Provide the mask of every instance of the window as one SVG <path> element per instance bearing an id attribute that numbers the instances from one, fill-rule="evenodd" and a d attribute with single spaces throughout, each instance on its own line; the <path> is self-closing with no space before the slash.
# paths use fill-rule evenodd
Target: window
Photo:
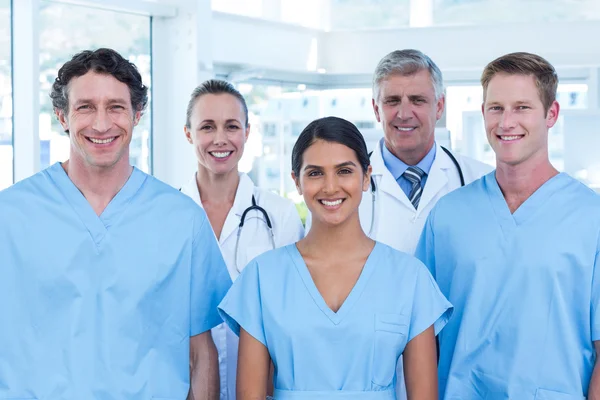
<path id="1" fill-rule="evenodd" d="M 13 182 L 13 169 L 12 120 L 12 89 L 11 66 L 11 5 L 10 0 L 0 0 L 0 190 L 9 187 Z"/>
<path id="2" fill-rule="evenodd" d="M 527 22 L 546 22 L 592 20 L 600 20 L 600 5 L 597 0 L 579 0 L 575 1 L 569 0 L 428 0 L 433 2 L 433 18 L 434 24 L 449 25 L 467 24 L 476 25 L 494 23 Z"/>
<path id="3" fill-rule="evenodd" d="M 69 156 L 70 143 L 69 138 L 63 131 L 54 114 L 49 94 L 59 68 L 75 54 L 83 50 L 107 47 L 116 50 L 124 57 L 135 64 L 142 76 L 143 82 L 150 87 L 151 80 L 150 18 L 146 17 L 85 7 L 42 1 L 40 5 L 40 129 L 40 167 L 44 168 L 53 163 L 66 160 Z M 130 147 L 130 160 L 131 164 L 146 172 L 150 172 L 151 124 L 151 107 L 149 103 L 145 114 L 134 131 Z"/>
<path id="4" fill-rule="evenodd" d="M 410 16 L 410 0 L 331 0 L 331 12 L 330 25 L 332 30 L 373 29 L 391 28 L 408 27 Z"/>
<path id="5" fill-rule="evenodd" d="M 215 11 L 234 14 L 257 18 L 262 16 L 263 12 L 263 0 L 211 0 L 212 11 Z"/>

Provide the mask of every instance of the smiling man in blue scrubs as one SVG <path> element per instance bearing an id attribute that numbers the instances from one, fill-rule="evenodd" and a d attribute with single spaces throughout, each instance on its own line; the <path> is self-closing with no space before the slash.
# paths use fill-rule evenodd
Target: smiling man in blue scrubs
<path id="1" fill-rule="evenodd" d="M 109 48 L 78 53 L 59 70 L 51 95 L 56 114 L 71 143 L 69 160 L 55 165 L 0 192 L 0 398 L 125 400 L 172 399 L 218 399 L 218 371 L 216 350 L 209 329 L 221 323 L 216 307 L 232 284 L 206 215 L 190 198 L 130 165 L 129 150 L 133 130 L 139 121 L 147 103 L 147 90 L 135 66 Z"/>
<path id="2" fill-rule="evenodd" d="M 422 235 L 416 254 L 429 268 L 443 293 L 455 305 L 455 314 L 440 336 L 440 358 L 439 365 L 440 393 L 443 399 L 482 399 L 565 400 L 600 399 L 600 370 L 595 368 L 600 336 L 600 196 L 565 173 L 559 173 L 548 159 L 548 133 L 559 117 L 559 104 L 555 101 L 558 79 L 554 67 L 541 57 L 526 53 L 512 53 L 494 60 L 485 68 L 481 80 L 484 91 L 483 113 L 488 140 L 496 155 L 496 170 L 477 181 L 442 198 L 431 212 Z"/>

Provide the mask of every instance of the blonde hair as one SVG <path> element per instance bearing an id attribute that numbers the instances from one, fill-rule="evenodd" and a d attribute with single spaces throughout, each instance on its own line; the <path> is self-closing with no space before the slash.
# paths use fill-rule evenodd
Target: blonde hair
<path id="1" fill-rule="evenodd" d="M 538 89 L 538 93 L 544 107 L 546 113 L 552 104 L 556 99 L 557 88 L 558 84 L 558 77 L 554 68 L 548 61 L 538 55 L 524 52 L 515 52 L 500 57 L 491 62 L 485 67 L 481 77 L 481 84 L 483 87 L 483 96 L 485 100 L 488 85 L 492 78 L 497 74 L 520 75 L 533 76 L 536 85 Z"/>

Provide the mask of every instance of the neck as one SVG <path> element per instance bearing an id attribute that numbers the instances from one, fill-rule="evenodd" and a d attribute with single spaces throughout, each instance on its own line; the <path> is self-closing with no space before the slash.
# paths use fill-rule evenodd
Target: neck
<path id="1" fill-rule="evenodd" d="M 531 158 L 523 163 L 516 165 L 511 165 L 504 163 L 498 162 L 495 175 L 499 186 L 512 211 L 516 210 L 516 208 L 526 200 L 547 181 L 559 173 L 552 165 L 547 157 L 542 154 L 540 156 Z M 516 207 L 510 207 L 512 202 Z"/>
<path id="2" fill-rule="evenodd" d="M 126 183 L 132 173 L 133 168 L 125 157 L 110 168 L 90 167 L 77 158 L 72 157 L 61 165 L 72 182 L 80 191 L 92 206 L 97 215 L 100 215 L 106 207 Z"/>
<path id="3" fill-rule="evenodd" d="M 409 150 L 403 152 L 395 151 L 385 144 L 388 149 L 393 155 L 406 164 L 410 166 L 415 166 L 424 159 L 426 155 L 430 152 L 436 142 L 432 141 L 423 151 Z"/>
<path id="4" fill-rule="evenodd" d="M 199 166 L 196 176 L 196 180 L 199 191 L 203 203 L 207 202 L 212 203 L 225 203 L 223 202 L 233 203 L 240 180 L 237 167 L 226 174 L 215 174 L 211 172 L 203 166 Z"/>
<path id="5" fill-rule="evenodd" d="M 361 247 L 372 243 L 371 239 L 365 234 L 360 224 L 357 210 L 346 222 L 334 226 L 314 220 L 309 232 L 306 237 L 302 240 L 302 247 L 309 253 L 322 254 L 336 256 L 340 254 L 353 254 Z"/>

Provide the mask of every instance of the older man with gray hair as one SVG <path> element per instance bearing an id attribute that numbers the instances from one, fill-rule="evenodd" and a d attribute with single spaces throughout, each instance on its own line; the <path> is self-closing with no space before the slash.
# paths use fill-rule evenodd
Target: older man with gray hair
<path id="1" fill-rule="evenodd" d="M 452 153 L 435 142 L 435 125 L 444 113 L 445 99 L 443 82 L 441 70 L 428 56 L 417 50 L 408 49 L 392 51 L 377 64 L 373 79 L 373 107 L 377 120 L 382 125 L 384 136 L 371 153 L 372 176 L 371 189 L 363 197 L 359 212 L 363 229 L 371 238 L 413 255 L 429 211 L 442 196 L 455 189 L 471 182 L 490 172 L 494 168 L 475 160 Z M 398 367 L 397 399 L 406 399 L 406 395 L 401 358 Z M 402 343 L 399 333 L 398 344 Z"/>

